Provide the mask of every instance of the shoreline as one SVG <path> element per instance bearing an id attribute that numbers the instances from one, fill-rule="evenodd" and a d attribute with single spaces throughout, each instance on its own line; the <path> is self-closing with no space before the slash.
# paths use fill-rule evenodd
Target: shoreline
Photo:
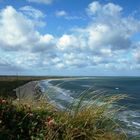
<path id="1" fill-rule="evenodd" d="M 70 80 L 74 80 L 85 79 L 90 79 L 87 77 L 82 77 L 80 78 L 57 78 L 41 80 L 30 81 L 14 89 L 14 90 L 16 93 L 16 97 L 19 99 L 34 99 L 36 95 L 37 96 L 43 96 L 43 92 L 44 93 L 42 88 L 43 88 L 41 85 L 41 81 L 43 82 L 47 82 L 46 85 L 47 85 L 47 83 L 49 84 L 49 82 L 54 81 L 61 81 L 62 79 L 62 83 L 61 83 L 55 86 L 57 87 L 57 86 L 66 82 Z"/>

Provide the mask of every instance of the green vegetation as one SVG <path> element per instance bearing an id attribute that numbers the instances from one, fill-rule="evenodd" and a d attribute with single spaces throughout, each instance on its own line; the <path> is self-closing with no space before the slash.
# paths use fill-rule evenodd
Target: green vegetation
<path id="1" fill-rule="evenodd" d="M 85 104 L 83 105 L 81 99 L 76 106 L 71 108 L 71 110 L 63 111 L 57 110 L 56 108 L 45 101 L 44 100 L 35 102 L 25 101 L 27 102 L 15 100 L 9 100 L 1 98 L 0 101 L 0 139 L 9 140 L 124 140 L 127 138 L 125 134 L 119 125 L 114 119 L 114 116 L 117 110 L 109 107 L 109 106 L 121 99 L 125 96 L 113 96 L 111 97 L 97 97 L 105 100 L 104 104 L 98 106 L 93 103 Z"/>
<path id="2" fill-rule="evenodd" d="M 20 77 L 16 76 L 1 76 L 0 79 L 0 136 L 0 140 L 126 140 L 127 138 L 126 134 L 123 131 L 117 122 L 114 118 L 115 114 L 117 113 L 117 109 L 110 108 L 115 102 L 125 97 L 124 96 L 100 97 L 98 95 L 93 97 L 91 102 L 85 104 L 83 101 L 84 96 L 83 95 L 78 103 L 73 103 L 71 107 L 65 111 L 61 111 L 55 108 L 54 106 L 43 100 L 34 102 L 28 101 L 22 101 L 16 100 L 13 90 L 19 86 L 33 80 L 39 80 L 51 78 L 62 78 L 60 77 L 28 77 L 24 76 Z M 96 106 L 96 100 L 101 100 L 105 103 L 103 104 Z"/>
<path id="3" fill-rule="evenodd" d="M 0 96 L 5 97 L 10 97 L 15 98 L 16 96 L 13 90 L 18 87 L 25 84 L 26 83 L 30 81 L 36 80 L 40 80 L 42 78 L 40 77 L 36 77 L 22 76 L 18 77 L 20 76 L 0 76 Z"/>

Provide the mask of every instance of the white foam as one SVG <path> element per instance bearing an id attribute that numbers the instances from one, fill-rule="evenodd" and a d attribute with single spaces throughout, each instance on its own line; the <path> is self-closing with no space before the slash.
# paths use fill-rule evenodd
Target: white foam
<path id="1" fill-rule="evenodd" d="M 132 125 L 133 124 L 137 126 L 139 126 L 140 129 L 140 123 L 132 121 Z"/>
<path id="2" fill-rule="evenodd" d="M 61 102 L 58 101 L 59 100 L 63 101 L 67 103 L 72 103 L 74 99 L 74 98 L 70 96 L 70 90 L 66 90 L 60 87 L 57 86 L 59 85 L 54 85 L 49 82 L 53 80 L 46 80 L 48 81 L 42 81 L 44 85 L 45 83 L 45 91 L 51 102 L 51 103 L 55 104 L 58 108 L 63 109 L 66 107 L 62 105 Z M 57 100 L 57 103 L 56 101 Z"/>
<path id="3" fill-rule="evenodd" d="M 82 85 L 82 87 L 91 88 L 93 86 L 87 85 Z"/>
<path id="4" fill-rule="evenodd" d="M 140 119 L 139 121 L 140 116 L 140 112 L 138 111 L 126 110 L 128 111 L 123 111 L 119 113 L 118 118 L 120 121 L 124 122 L 127 127 L 122 128 L 127 132 L 125 133 L 132 135 L 136 135 L 140 134 Z"/>

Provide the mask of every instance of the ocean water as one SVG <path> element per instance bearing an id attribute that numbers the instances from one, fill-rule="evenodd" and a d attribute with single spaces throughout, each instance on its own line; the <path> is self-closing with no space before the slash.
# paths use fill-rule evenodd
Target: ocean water
<path id="1" fill-rule="evenodd" d="M 125 106 L 124 110 L 120 111 L 116 117 L 123 125 L 123 128 L 125 132 L 129 135 L 133 137 L 133 139 L 140 139 L 140 77 L 82 77 L 75 79 L 48 80 L 40 81 L 40 85 L 44 94 L 47 94 L 49 101 L 57 105 L 60 109 L 64 109 L 70 105 L 73 101 L 73 100 L 77 101 L 79 97 L 85 90 L 85 94 L 87 94 L 86 98 L 87 102 L 89 98 L 93 96 L 92 94 L 110 95 L 125 94 L 129 97 L 119 102 L 118 103 L 119 106 Z"/>

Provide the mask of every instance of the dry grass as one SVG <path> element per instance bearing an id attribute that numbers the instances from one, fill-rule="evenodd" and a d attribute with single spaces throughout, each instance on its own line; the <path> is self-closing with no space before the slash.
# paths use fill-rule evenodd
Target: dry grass
<path id="1" fill-rule="evenodd" d="M 10 132 L 12 136 L 13 140 L 17 139 L 50 140 L 126 140 L 127 136 L 126 135 L 114 118 L 114 116 L 118 110 L 117 108 L 112 108 L 112 104 L 113 104 L 119 100 L 125 98 L 125 96 L 119 95 L 117 96 L 94 96 L 92 100 L 88 104 L 83 103 L 83 97 L 79 101 L 71 110 L 63 111 L 58 110 L 52 105 L 51 105 L 44 100 L 39 101 L 35 102 L 25 101 L 5 101 L 8 103 L 3 103 L 1 98 L 1 104 L 0 111 L 6 113 L 1 114 L 0 118 L 2 122 L 0 125 L 4 129 L 0 131 L 1 136 L 6 136 L 1 134 L 7 131 Z M 10 131 L 10 124 L 12 124 L 15 118 L 18 118 L 15 123 L 21 124 L 16 126 L 12 128 L 16 130 L 11 132 Z M 95 100 L 100 100 L 104 102 L 98 106 L 95 101 Z M 121 131 L 115 131 L 119 129 Z"/>

